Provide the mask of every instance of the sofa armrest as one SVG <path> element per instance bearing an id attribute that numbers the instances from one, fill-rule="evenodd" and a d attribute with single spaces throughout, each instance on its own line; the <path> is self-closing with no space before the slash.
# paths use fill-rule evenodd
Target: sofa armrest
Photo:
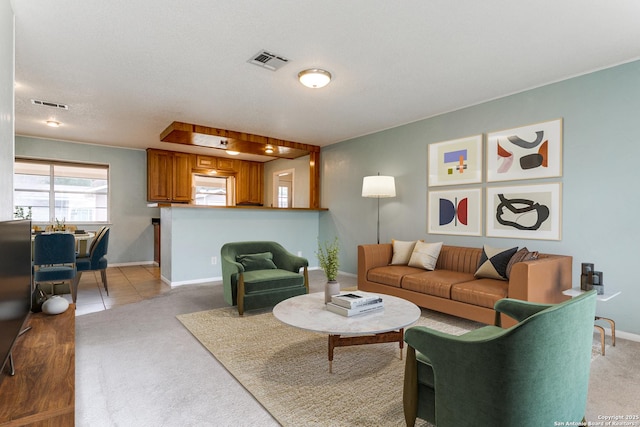
<path id="1" fill-rule="evenodd" d="M 508 298 L 547 304 L 555 304 L 571 298 L 564 295 L 563 291 L 572 287 L 572 257 L 561 255 L 541 255 L 538 259 L 516 263 L 511 270 L 508 293 Z"/>
<path id="2" fill-rule="evenodd" d="M 376 244 L 358 245 L 358 281 L 362 280 L 366 280 L 368 271 L 373 268 L 387 265 L 391 262 L 392 256 L 392 244 L 388 243 Z"/>

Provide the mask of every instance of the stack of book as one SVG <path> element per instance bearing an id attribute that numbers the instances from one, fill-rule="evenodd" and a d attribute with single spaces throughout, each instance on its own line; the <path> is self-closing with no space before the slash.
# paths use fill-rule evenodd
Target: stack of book
<path id="1" fill-rule="evenodd" d="M 327 303 L 326 306 L 329 311 L 349 317 L 360 314 L 375 312 L 379 311 L 383 309 L 383 299 L 377 295 L 353 291 L 354 292 L 344 293 L 332 296 L 331 302 Z"/>

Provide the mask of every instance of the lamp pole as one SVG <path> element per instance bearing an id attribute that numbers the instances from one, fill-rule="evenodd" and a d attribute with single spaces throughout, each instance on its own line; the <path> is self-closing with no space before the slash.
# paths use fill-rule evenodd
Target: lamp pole
<path id="1" fill-rule="evenodd" d="M 364 197 L 377 199 L 377 243 L 380 244 L 380 198 L 395 197 L 396 193 L 395 188 L 395 181 L 393 176 L 380 176 L 380 172 L 375 176 L 368 176 L 363 178 L 362 196 Z"/>

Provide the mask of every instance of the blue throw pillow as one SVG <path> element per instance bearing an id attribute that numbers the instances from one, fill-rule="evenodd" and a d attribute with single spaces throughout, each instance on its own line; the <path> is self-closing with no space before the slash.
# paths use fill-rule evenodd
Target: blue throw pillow
<path id="1" fill-rule="evenodd" d="M 273 261 L 273 254 L 270 252 L 266 252 L 262 253 L 249 254 L 237 255 L 236 260 L 243 265 L 245 271 L 249 271 L 271 269 L 277 269 L 277 267 Z"/>

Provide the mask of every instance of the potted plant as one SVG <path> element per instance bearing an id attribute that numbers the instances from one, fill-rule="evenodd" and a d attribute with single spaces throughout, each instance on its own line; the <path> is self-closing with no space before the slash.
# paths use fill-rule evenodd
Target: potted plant
<path id="1" fill-rule="evenodd" d="M 327 283 L 325 285 L 325 303 L 329 302 L 332 295 L 340 294 L 340 286 L 337 281 L 337 277 L 339 264 L 339 251 L 340 251 L 338 238 L 336 236 L 332 242 L 324 242 L 324 244 L 318 243 L 318 250 L 316 254 L 318 258 L 320 266 L 323 270 L 327 279 Z"/>

